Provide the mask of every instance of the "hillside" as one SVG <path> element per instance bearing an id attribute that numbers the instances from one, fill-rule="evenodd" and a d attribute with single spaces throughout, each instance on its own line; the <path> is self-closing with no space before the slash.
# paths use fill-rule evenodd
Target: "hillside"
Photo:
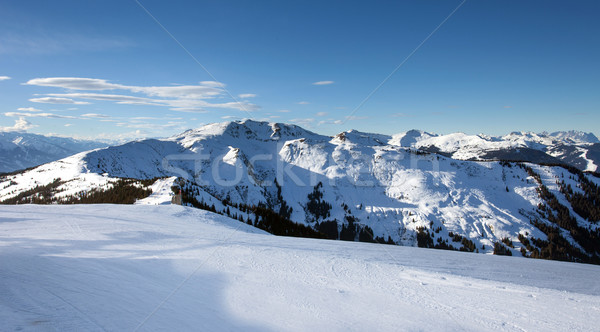
<path id="1" fill-rule="evenodd" d="M 0 206 L 0 319 L 4 331 L 50 330 L 83 330 L 87 331 L 214 330 L 298 331 L 315 330 L 397 330 L 591 331 L 600 324 L 599 307 L 598 266 L 381 245 L 271 236 L 235 220 L 195 209 L 177 206 L 127 206 L 119 205 L 55 206 Z"/>
<path id="2" fill-rule="evenodd" d="M 214 124 L 162 140 L 146 140 L 83 153 L 21 173 L 0 178 L 0 201 L 7 203 L 72 203 L 84 198 L 86 202 L 116 202 L 112 200 L 89 199 L 100 196 L 97 191 L 108 191 L 118 183 L 119 178 L 146 179 L 148 183 L 129 183 L 129 187 L 147 186 L 155 180 L 164 189 L 173 185 L 183 190 L 185 204 L 219 212 L 280 235 L 312 236 L 353 241 L 380 242 L 403 245 L 595 263 L 600 262 L 600 242 L 598 185 L 599 179 L 572 168 L 518 163 L 459 161 L 439 155 L 386 143 L 386 136 L 350 131 L 331 137 L 316 134 L 296 126 L 249 121 Z M 128 198 L 134 200 L 145 196 L 141 195 Z"/>

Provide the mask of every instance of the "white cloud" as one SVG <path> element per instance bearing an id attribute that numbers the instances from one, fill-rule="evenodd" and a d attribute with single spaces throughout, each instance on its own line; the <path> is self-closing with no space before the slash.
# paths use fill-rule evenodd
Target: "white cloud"
<path id="1" fill-rule="evenodd" d="M 222 116 L 221 119 L 234 119 L 239 118 L 238 116 L 226 115 L 227 116 Z"/>
<path id="2" fill-rule="evenodd" d="M 11 127 L 0 127 L 0 132 L 24 132 L 36 126 L 32 124 L 23 117 L 21 117 L 17 120 L 15 120 L 15 124 Z"/>
<path id="3" fill-rule="evenodd" d="M 57 87 L 74 90 L 110 90 L 119 89 L 121 86 L 117 84 L 113 84 L 103 79 L 84 78 L 72 77 L 52 77 L 48 78 L 34 78 L 23 84 L 28 85 L 52 87 Z"/>
<path id="4" fill-rule="evenodd" d="M 311 84 L 316 85 L 329 85 L 334 83 L 334 81 L 316 81 L 318 82 L 314 82 Z"/>
<path id="5" fill-rule="evenodd" d="M 0 76 L 0 81 L 7 80 L 8 80 L 12 78 L 8 76 Z"/>
<path id="6" fill-rule="evenodd" d="M 67 93 L 59 94 L 53 93 L 47 95 L 62 98 L 76 98 L 97 100 L 108 101 L 113 101 L 120 104 L 130 104 L 153 105 L 162 106 L 162 104 L 156 102 L 153 99 L 133 96 L 113 94 L 87 93 Z"/>
<path id="7" fill-rule="evenodd" d="M 133 117 L 129 119 L 133 120 L 159 120 L 162 118 L 154 117 Z"/>
<path id="8" fill-rule="evenodd" d="M 257 96 L 256 94 L 248 93 L 244 94 L 239 94 L 238 97 L 243 99 L 248 98 L 253 98 Z"/>
<path id="9" fill-rule="evenodd" d="M 70 119 L 77 119 L 77 117 L 72 116 L 56 115 L 58 114 L 48 113 L 29 113 L 11 112 L 7 112 L 3 115 L 10 117 L 22 117 L 20 118 L 29 117 L 34 117 L 49 118 Z"/>
<path id="10" fill-rule="evenodd" d="M 73 77 L 52 77 L 48 78 L 34 78 L 23 84 L 38 86 L 55 87 L 73 90 L 91 90 L 95 91 L 114 90 L 125 90 L 136 93 L 142 93 L 148 96 L 154 96 L 164 98 L 175 98 L 202 99 L 211 98 L 222 94 L 225 85 L 219 82 L 207 81 L 202 82 L 198 85 L 160 86 L 150 86 L 146 87 L 140 86 L 130 86 L 119 84 L 111 83 L 104 79 L 85 78 Z"/>
<path id="11" fill-rule="evenodd" d="M 284 113 L 289 113 L 292 111 L 285 109 L 281 110 L 280 110 L 277 112 Z"/>
<path id="12" fill-rule="evenodd" d="M 301 101 L 296 104 L 303 105 L 311 104 L 307 101 Z"/>
<path id="13" fill-rule="evenodd" d="M 315 121 L 315 119 L 311 118 L 294 118 L 296 119 L 291 119 L 290 122 L 302 126 L 306 126 L 308 127 L 312 125 Z"/>
<path id="14" fill-rule="evenodd" d="M 83 117 L 90 118 L 104 119 L 111 118 L 111 116 L 106 115 L 102 114 L 90 113 L 86 113 L 88 114 L 84 114 L 80 115 Z"/>
<path id="15" fill-rule="evenodd" d="M 343 124 L 344 121 L 337 119 L 339 120 L 330 119 L 326 119 L 328 120 L 322 120 L 318 122 L 318 126 L 325 125 L 339 125 Z"/>
<path id="16" fill-rule="evenodd" d="M 29 80 L 25 85 L 52 87 L 67 89 L 72 91 L 65 93 L 49 93 L 43 98 L 35 98 L 31 100 L 37 102 L 76 103 L 83 103 L 72 99 L 84 99 L 110 101 L 120 104 L 161 106 L 165 106 L 175 111 L 205 113 L 207 108 L 228 109 L 233 109 L 250 112 L 259 109 L 257 105 L 246 102 L 210 102 L 206 100 L 227 98 L 228 94 L 223 83 L 212 81 L 203 81 L 196 85 L 164 86 L 131 86 L 112 83 L 103 79 L 68 77 L 51 77 L 49 78 L 37 78 Z M 111 94 L 91 92 L 71 92 L 75 90 L 101 91 L 110 90 L 123 90 L 144 95 L 146 96 L 137 96 L 125 94 Z"/>
<path id="17" fill-rule="evenodd" d="M 25 107 L 22 108 L 21 108 L 16 109 L 20 111 L 31 112 L 41 112 L 43 111 L 32 107 L 23 108 Z"/>
<path id="18" fill-rule="evenodd" d="M 320 112 L 316 113 L 316 116 L 323 117 L 323 116 L 327 116 L 329 114 L 326 112 Z"/>
<path id="19" fill-rule="evenodd" d="M 69 123 L 68 123 L 63 126 L 68 127 L 70 127 L 74 125 L 70 123 Z"/>
<path id="20" fill-rule="evenodd" d="M 79 101 L 75 101 L 69 98 L 44 97 L 40 97 L 42 98 L 33 98 L 29 99 L 29 101 L 39 103 L 60 104 L 74 104 L 78 105 L 89 104 L 89 102 Z"/>
<path id="21" fill-rule="evenodd" d="M 171 108 L 171 110 L 174 110 L 180 112 L 191 113 L 204 114 L 210 112 L 206 110 L 201 108 L 195 108 L 191 107 L 191 108 L 182 107 L 180 108 Z"/>

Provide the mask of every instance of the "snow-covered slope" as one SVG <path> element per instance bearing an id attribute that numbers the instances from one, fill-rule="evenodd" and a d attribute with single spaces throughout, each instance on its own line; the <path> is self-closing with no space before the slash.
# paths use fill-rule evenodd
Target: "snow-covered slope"
<path id="1" fill-rule="evenodd" d="M 69 138 L 56 137 L 25 133 L 11 132 L 0 132 L 0 173 L 7 172 L 28 168 L 64 158 L 77 153 L 107 146 L 106 144 L 93 141 L 77 140 Z"/>
<path id="2" fill-rule="evenodd" d="M 47 206 L 0 206 L 0 319 L 2 331 L 56 331 L 215 331 L 340 331 L 350 330 L 405 331 L 424 330 L 447 331 L 593 331 L 600 325 L 600 288 L 597 280 L 600 270 L 598 266 L 371 244 L 271 236 L 237 221 L 199 210 L 178 206 L 117 206 L 111 205 Z"/>
<path id="3" fill-rule="evenodd" d="M 416 130 L 412 130 L 407 132 L 396 134 L 389 139 L 388 143 L 392 145 L 416 148 L 432 152 L 441 153 L 458 160 L 505 160 L 528 161 L 538 163 L 564 163 L 583 170 L 597 171 L 600 160 L 597 156 L 597 152 L 600 148 L 600 142 L 594 134 L 575 131 L 547 133 L 515 132 L 499 137 L 488 136 L 483 134 L 477 135 L 469 135 L 462 133 L 455 133 L 444 135 L 437 135 Z"/>
<path id="4" fill-rule="evenodd" d="M 538 181 L 524 167 L 496 162 L 459 161 L 409 148 L 386 144 L 387 136 L 350 131 L 331 137 L 316 134 L 296 126 L 247 120 L 210 125 L 163 140 L 146 140 L 83 153 L 18 174 L 0 178 L 0 200 L 18 196 L 37 186 L 44 186 L 58 179 L 62 180 L 51 194 L 58 199 L 108 185 L 118 177 L 145 179 L 173 177 L 184 179 L 191 195 L 198 201 L 245 219 L 256 217 L 236 205 L 262 206 L 284 215 L 296 223 L 304 224 L 338 238 L 354 240 L 363 239 L 362 230 L 373 237 L 392 241 L 399 245 L 416 246 L 418 229 L 427 230 L 434 241 L 431 245 L 446 243 L 457 249 L 463 247 L 482 253 L 492 253 L 495 243 L 507 238 L 514 243 L 514 248 L 507 248 L 513 255 L 521 255 L 520 250 L 527 245 L 519 241 L 519 235 L 544 240 L 548 236 L 532 224 L 533 219 L 548 225 L 554 225 L 537 208 L 544 203 L 537 192 L 543 184 L 568 207 L 568 203 L 556 182 L 562 181 L 578 190 L 578 180 L 564 168 L 529 165 L 535 173 L 541 174 Z M 156 184 L 162 193 L 143 202 L 153 204 L 168 203 L 168 184 Z M 585 219 L 570 209 L 577 226 L 595 232 L 600 225 Z M 560 229 L 562 236 L 577 249 L 583 250 L 566 229 Z M 414 133 L 399 139 L 423 137 L 431 135 Z M 590 176 L 584 175 L 588 181 L 598 181 Z M 458 235 L 473 243 L 464 243 Z"/>

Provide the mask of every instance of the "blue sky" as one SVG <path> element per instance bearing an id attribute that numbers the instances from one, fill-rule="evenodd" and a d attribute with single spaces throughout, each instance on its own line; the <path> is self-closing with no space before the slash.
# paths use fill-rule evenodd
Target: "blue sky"
<path id="1" fill-rule="evenodd" d="M 78 137 L 120 139 L 167 136 L 208 123 L 247 118 L 298 124 L 319 133 L 331 134 L 350 129 L 391 134 L 415 128 L 438 133 L 460 132 L 499 135 L 514 131 L 551 131 L 575 129 L 599 134 L 600 110 L 600 4 L 596 1 L 465 1 L 417 1 L 354 2 L 350 1 L 161 1 L 139 0 L 156 21 L 135 1 L 59 1 L 3 1 L 0 6 L 0 129 Z M 361 103 L 412 53 L 408 60 L 358 108 Z M 458 7 L 455 13 L 440 25 Z"/>

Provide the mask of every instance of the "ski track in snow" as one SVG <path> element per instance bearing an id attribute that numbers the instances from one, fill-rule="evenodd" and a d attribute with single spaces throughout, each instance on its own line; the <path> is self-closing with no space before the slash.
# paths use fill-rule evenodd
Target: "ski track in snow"
<path id="1" fill-rule="evenodd" d="M 0 206 L 0 331 L 52 330 L 69 331 L 110 331 L 133 330 L 147 318 L 139 331 L 227 330 L 270 331 L 414 330 L 591 331 L 600 326 L 600 267 L 591 265 L 353 242 L 277 237 L 226 217 L 186 207 L 148 203 L 150 205 Z M 186 279 L 190 278 L 161 307 L 156 307 Z"/>

